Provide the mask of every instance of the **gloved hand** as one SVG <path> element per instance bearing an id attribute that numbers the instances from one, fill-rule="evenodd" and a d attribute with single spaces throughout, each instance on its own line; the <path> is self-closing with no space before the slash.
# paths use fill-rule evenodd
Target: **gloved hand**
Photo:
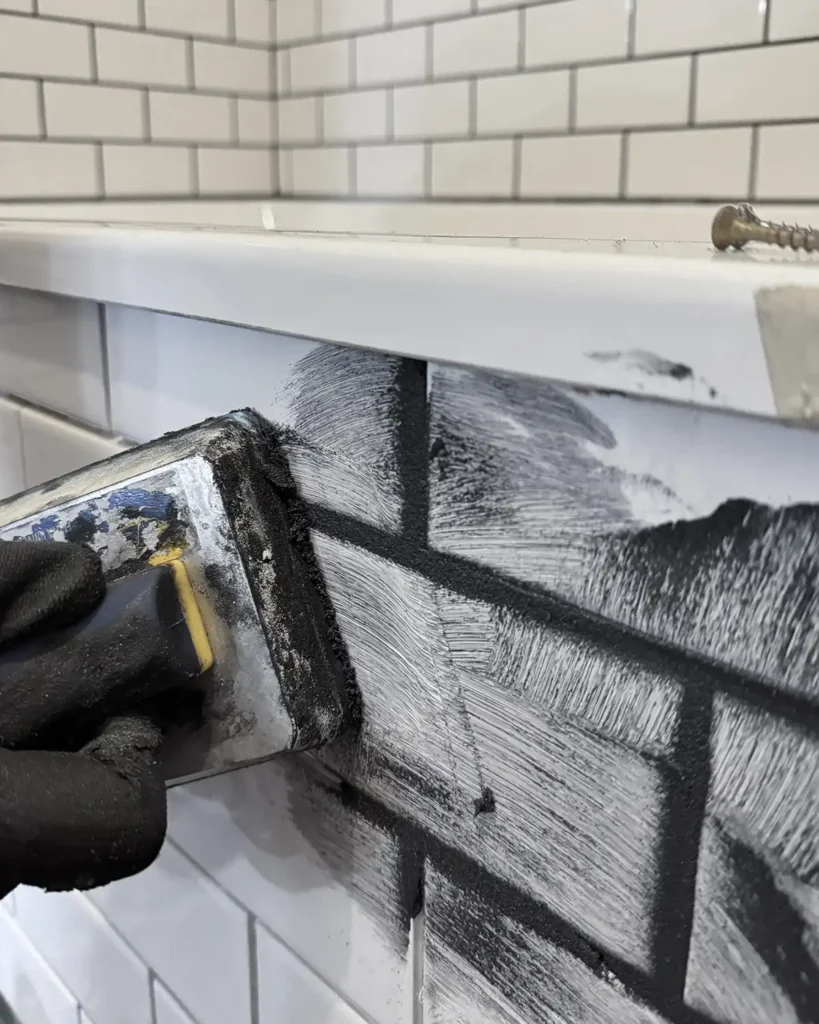
<path id="1" fill-rule="evenodd" d="M 123 708 L 117 717 L 101 718 L 80 741 L 65 722 L 65 693 L 57 700 L 50 692 L 11 693 L 0 672 L 0 897 L 20 883 L 51 889 L 91 888 L 141 871 L 154 860 L 164 841 L 166 826 L 165 786 L 156 755 L 162 739 L 161 729 L 151 715 Z M 106 593 L 99 557 L 81 546 L 49 542 L 0 542 L 0 652 L 12 648 L 15 643 L 69 625 L 90 613 Z M 74 698 L 88 729 L 99 696 L 91 680 L 76 679 Z"/>

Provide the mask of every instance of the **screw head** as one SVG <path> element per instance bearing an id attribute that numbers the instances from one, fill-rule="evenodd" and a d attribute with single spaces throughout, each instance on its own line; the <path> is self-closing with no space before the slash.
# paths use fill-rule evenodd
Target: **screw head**
<path id="1" fill-rule="evenodd" d="M 725 205 L 718 210 L 712 222 L 711 234 L 712 242 L 716 249 L 721 251 L 733 246 L 738 249 L 745 244 L 743 240 L 737 239 L 735 228 L 737 223 L 746 219 L 741 208 L 734 205 Z"/>

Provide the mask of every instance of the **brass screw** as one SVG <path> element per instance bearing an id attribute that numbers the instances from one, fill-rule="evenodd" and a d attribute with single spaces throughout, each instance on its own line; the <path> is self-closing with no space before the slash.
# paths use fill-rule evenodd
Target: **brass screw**
<path id="1" fill-rule="evenodd" d="M 819 232 L 813 229 L 761 220 L 754 212 L 750 204 L 724 205 L 714 217 L 711 234 L 714 246 L 719 250 L 724 250 L 730 247 L 741 249 L 748 241 L 757 241 L 795 250 L 803 249 L 810 252 L 819 250 Z"/>

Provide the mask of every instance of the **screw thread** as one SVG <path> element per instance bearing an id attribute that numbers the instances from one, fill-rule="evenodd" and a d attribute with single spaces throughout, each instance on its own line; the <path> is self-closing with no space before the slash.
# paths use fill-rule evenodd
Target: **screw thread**
<path id="1" fill-rule="evenodd" d="M 712 240 L 716 248 L 723 250 L 730 247 L 741 248 L 749 241 L 756 241 L 794 250 L 803 249 L 808 252 L 819 251 L 819 232 L 809 227 L 760 220 L 748 203 L 722 207 L 717 213 L 712 224 Z"/>

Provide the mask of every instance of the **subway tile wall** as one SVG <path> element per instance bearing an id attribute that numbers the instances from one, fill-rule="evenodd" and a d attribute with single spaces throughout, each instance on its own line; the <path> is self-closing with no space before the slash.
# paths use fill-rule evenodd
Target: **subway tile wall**
<path id="1" fill-rule="evenodd" d="M 817 200 L 819 184 L 810 172 L 819 117 L 819 92 L 813 87 L 819 56 L 819 6 L 812 0 L 537 0 L 355 0 L 276 0 L 280 190 L 286 196 L 580 200 Z"/>
<path id="2" fill-rule="evenodd" d="M 808 593 L 816 574 L 819 486 L 803 468 L 817 458 L 817 434 L 789 424 L 417 361 L 250 329 L 3 288 L 0 302 L 0 497 L 231 407 L 251 405 L 287 430 L 288 457 L 312 522 L 314 546 L 367 710 L 361 731 L 320 754 L 289 757 L 177 788 L 169 794 L 169 837 L 156 863 L 140 876 L 86 894 L 19 889 L 0 904 L 0 993 L 23 1024 L 496 1024 L 578 1021 L 636 1024 L 812 1024 L 819 1001 L 815 870 L 819 829 L 819 699 L 812 659 L 818 641 Z M 525 140 L 531 146 L 585 144 L 579 137 Z M 366 147 L 385 170 L 394 147 Z"/>
<path id="3" fill-rule="evenodd" d="M 274 0 L 0 0 L 0 200 L 166 198 L 228 196 L 266 197 L 277 193 L 278 168 L 274 153 L 276 121 L 275 107 Z"/>

